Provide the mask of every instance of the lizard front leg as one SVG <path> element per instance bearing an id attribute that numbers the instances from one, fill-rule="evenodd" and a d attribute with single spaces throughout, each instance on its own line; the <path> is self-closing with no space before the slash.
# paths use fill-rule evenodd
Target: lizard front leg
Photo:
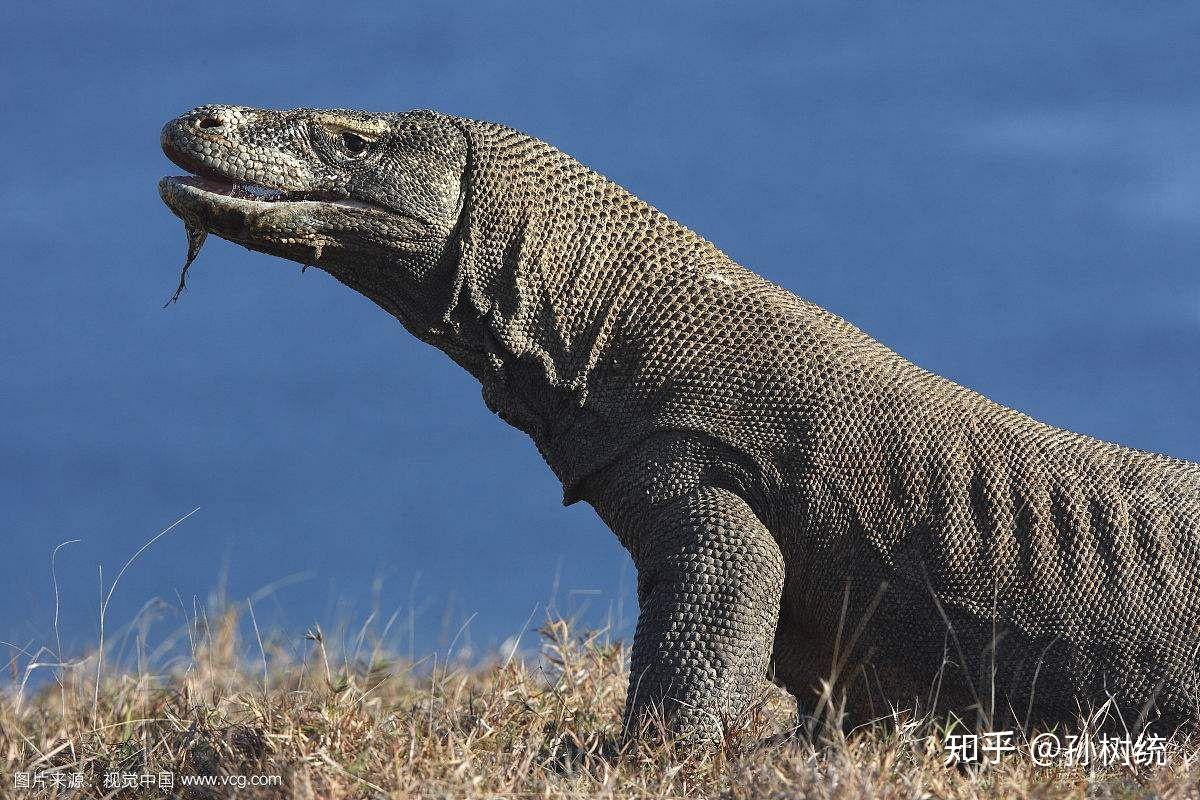
<path id="1" fill-rule="evenodd" d="M 650 713 L 663 713 L 672 732 L 719 742 L 726 722 L 741 713 L 763 688 L 779 613 L 785 567 L 779 548 L 763 524 L 740 497 L 725 489 L 700 486 L 669 502 L 647 509 L 640 521 L 636 547 L 631 548 L 638 571 L 639 619 L 634 641 L 626 715 L 626 730 L 635 730 Z"/>

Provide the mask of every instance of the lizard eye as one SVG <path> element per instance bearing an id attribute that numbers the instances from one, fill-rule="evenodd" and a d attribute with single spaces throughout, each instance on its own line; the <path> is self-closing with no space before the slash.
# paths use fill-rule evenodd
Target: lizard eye
<path id="1" fill-rule="evenodd" d="M 340 136 L 341 143 L 346 152 L 351 156 L 356 157 L 361 155 L 366 152 L 370 144 L 368 140 L 363 137 L 348 131 L 343 131 Z"/>

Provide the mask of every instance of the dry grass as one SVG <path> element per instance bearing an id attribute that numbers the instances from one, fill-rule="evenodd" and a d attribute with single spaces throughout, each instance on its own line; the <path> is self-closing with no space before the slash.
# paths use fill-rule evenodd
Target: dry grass
<path id="1" fill-rule="evenodd" d="M 747 718 L 737 721 L 720 752 L 691 756 L 651 736 L 622 745 L 619 735 L 627 665 L 625 647 L 598 634 L 578 634 L 564 621 L 551 621 L 542 627 L 540 652 L 476 665 L 414 664 L 389 659 L 359 636 L 348 655 L 335 655 L 322 632 L 311 631 L 296 660 L 278 643 L 240 640 L 237 614 L 228 610 L 210 626 L 189 627 L 190 655 L 162 674 L 107 666 L 97 686 L 95 657 L 57 672 L 60 679 L 22 697 L 15 689 L 0 696 L 0 745 L 4 755 L 1 791 L 16 796 L 77 797 L 286 797 L 309 798 L 421 797 L 859 797 L 950 798 L 1007 797 L 1071 798 L 1193 797 L 1200 772 L 1194 749 L 1172 747 L 1166 767 L 1134 769 L 1041 768 L 1018 752 L 995 766 L 964 769 L 944 766 L 944 731 L 931 723 L 893 719 L 845 737 L 768 739 L 786 729 L 795 707 L 782 692 L 769 693 Z M 183 789 L 182 775 L 281 775 L 282 787 Z M 15 789 L 16 772 L 82 772 L 83 788 Z M 175 786 L 111 790 L 102 785 L 107 772 L 175 774 Z"/>

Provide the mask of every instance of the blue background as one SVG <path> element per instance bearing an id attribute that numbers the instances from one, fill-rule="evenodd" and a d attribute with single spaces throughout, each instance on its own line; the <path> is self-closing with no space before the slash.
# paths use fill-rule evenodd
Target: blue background
<path id="1" fill-rule="evenodd" d="M 157 150 L 164 121 L 202 103 L 438 110 L 506 122 L 558 145 L 714 241 L 743 264 L 849 319 L 916 362 L 1046 421 L 1133 446 L 1200 460 L 1197 353 L 1200 342 L 1200 12 L 1129 4 L 615 4 L 207 3 L 5 4 L 0 21 L 0 260 L 0 639 L 23 646 L 49 643 L 54 606 L 48 556 L 59 541 L 83 538 L 59 553 L 63 638 L 77 652 L 95 637 L 99 587 L 149 537 L 197 505 L 203 509 L 157 543 L 125 574 L 108 611 L 110 628 L 127 623 L 155 596 L 170 606 L 153 630 L 167 632 L 219 585 L 237 602 L 255 594 L 258 622 L 297 640 L 307 624 L 399 614 L 399 644 L 420 653 L 446 647 L 462 624 L 477 653 L 541 619 L 547 604 L 628 630 L 635 613 L 632 565 L 588 506 L 560 507 L 560 490 L 529 441 L 486 412 L 473 380 L 374 306 L 322 274 L 210 239 L 179 305 L 163 311 L 185 251 L 184 229 L 157 200 L 156 178 L 176 171 Z"/>

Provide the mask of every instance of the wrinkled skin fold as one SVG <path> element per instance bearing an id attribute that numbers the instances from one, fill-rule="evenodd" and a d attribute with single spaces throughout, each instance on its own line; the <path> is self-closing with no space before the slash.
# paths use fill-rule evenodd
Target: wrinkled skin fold
<path id="1" fill-rule="evenodd" d="M 666 712 L 672 730 L 712 742 L 756 698 L 768 674 L 794 693 L 804 714 L 827 709 L 830 684 L 852 723 L 918 704 L 1003 726 L 1059 723 L 1107 702 L 1119 727 L 1143 723 L 1167 732 L 1197 722 L 1200 636 L 1200 466 L 1052 428 L 919 368 L 843 320 L 744 269 L 700 237 L 560 151 L 504 126 L 424 111 L 397 114 L 204 106 L 166 124 L 163 151 L 191 175 L 162 179 L 161 197 L 192 232 L 189 265 L 204 232 L 325 271 L 395 316 L 416 337 L 442 350 L 479 380 L 489 409 L 529 435 L 564 487 L 564 502 L 589 502 L 630 552 L 638 569 L 639 615 L 626 717 L 633 726 L 652 710 Z"/>

